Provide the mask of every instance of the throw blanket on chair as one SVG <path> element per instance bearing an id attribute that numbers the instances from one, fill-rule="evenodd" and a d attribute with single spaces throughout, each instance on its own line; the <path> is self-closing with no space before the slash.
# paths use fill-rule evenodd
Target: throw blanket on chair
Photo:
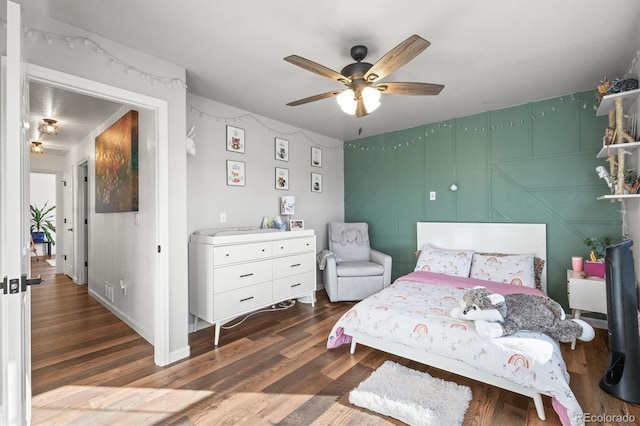
<path id="1" fill-rule="evenodd" d="M 345 245 L 349 243 L 355 243 L 360 246 L 367 242 L 368 242 L 368 225 L 365 223 L 333 223 L 331 226 L 331 233 L 330 238 L 332 242 L 342 244 L 340 245 Z"/>

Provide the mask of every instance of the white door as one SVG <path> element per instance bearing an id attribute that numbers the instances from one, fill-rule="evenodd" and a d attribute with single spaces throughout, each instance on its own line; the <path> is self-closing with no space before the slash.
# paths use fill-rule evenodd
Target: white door
<path id="1" fill-rule="evenodd" d="M 21 28 L 20 5 L 7 1 L 7 57 L 2 60 L 1 86 L 2 104 L 1 118 L 2 140 L 0 154 L 0 255 L 0 275 L 3 285 L 0 295 L 0 379 L 1 383 L 0 408 L 0 425 L 30 424 L 31 419 L 31 377 L 30 291 L 28 285 L 30 244 L 28 223 L 29 211 L 29 155 L 24 124 L 28 122 L 28 92 L 21 52 Z"/>
<path id="2" fill-rule="evenodd" d="M 74 276 L 74 235 L 73 190 L 73 176 L 72 169 L 65 171 L 63 177 L 63 204 L 64 248 L 62 257 L 63 261 L 63 273 L 71 278 L 75 280 L 77 277 Z"/>

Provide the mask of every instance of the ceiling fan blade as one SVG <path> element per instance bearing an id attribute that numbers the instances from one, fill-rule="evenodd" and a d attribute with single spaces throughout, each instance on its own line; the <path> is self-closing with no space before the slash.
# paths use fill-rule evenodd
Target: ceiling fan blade
<path id="1" fill-rule="evenodd" d="M 323 99 L 338 95 L 344 91 L 345 90 L 337 90 L 329 92 L 328 92 L 316 95 L 298 100 L 291 102 L 286 105 L 290 106 L 296 106 Z"/>
<path id="2" fill-rule="evenodd" d="M 343 84 L 347 85 L 351 83 L 350 79 L 335 71 L 317 63 L 299 56 L 297 55 L 291 55 L 284 58 L 284 60 L 295 65 L 324 77 L 328 78 Z"/>
<path id="3" fill-rule="evenodd" d="M 383 78 L 410 61 L 423 51 L 430 46 L 430 42 L 417 35 L 413 35 L 391 50 L 375 63 L 365 74 L 364 79 L 370 82 L 378 80 Z"/>
<path id="4" fill-rule="evenodd" d="M 409 95 L 438 95 L 445 86 L 440 84 L 439 84 L 404 82 L 384 82 L 374 86 L 374 87 L 381 92 L 386 94 Z"/>

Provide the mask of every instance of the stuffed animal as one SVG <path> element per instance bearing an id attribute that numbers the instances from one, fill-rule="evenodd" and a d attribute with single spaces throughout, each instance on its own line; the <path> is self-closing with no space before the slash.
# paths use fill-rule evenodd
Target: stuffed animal
<path id="1" fill-rule="evenodd" d="M 543 332 L 559 342 L 570 342 L 577 338 L 584 341 L 591 341 L 595 335 L 594 329 L 587 323 L 578 319 L 566 319 L 564 311 L 560 304 L 549 298 L 537 295 L 523 294 L 515 294 L 503 295 L 495 293 L 491 293 L 484 287 L 479 286 L 467 291 L 463 296 L 460 307 L 455 307 L 450 313 L 451 317 L 467 320 L 474 320 L 477 332 L 484 338 L 493 338 L 510 335 L 520 330 Z"/>

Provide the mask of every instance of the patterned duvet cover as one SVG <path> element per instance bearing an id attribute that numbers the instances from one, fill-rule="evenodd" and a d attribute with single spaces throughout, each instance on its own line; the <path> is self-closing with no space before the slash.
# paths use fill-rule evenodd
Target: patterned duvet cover
<path id="1" fill-rule="evenodd" d="M 351 341 L 349 331 L 362 333 L 415 348 L 422 348 L 428 352 L 467 363 L 477 369 L 552 396 L 553 405 L 563 424 L 579 425 L 583 423 L 582 410 L 569 386 L 569 377 L 558 343 L 543 333 L 521 331 L 513 335 L 494 339 L 483 339 L 476 332 L 472 322 L 456 319 L 449 316 L 451 309 L 459 304 L 465 291 L 477 285 L 484 285 L 492 292 L 504 294 L 517 293 L 544 294 L 541 290 L 419 271 L 400 278 L 390 286 L 360 302 L 344 314 L 334 326 L 328 338 L 327 347 L 334 348 Z"/>

